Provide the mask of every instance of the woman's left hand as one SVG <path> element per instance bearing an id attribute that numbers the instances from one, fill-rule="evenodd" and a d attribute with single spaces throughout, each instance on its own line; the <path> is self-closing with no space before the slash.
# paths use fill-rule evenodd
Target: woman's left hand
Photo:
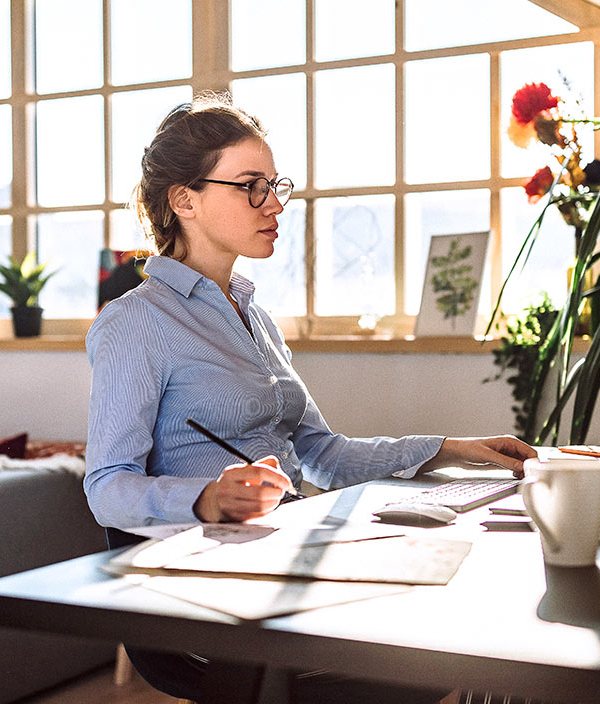
<path id="1" fill-rule="evenodd" d="M 515 477 L 520 478 L 524 477 L 523 463 L 525 459 L 538 457 L 535 449 L 526 443 L 511 435 L 471 438 L 446 438 L 443 443 L 437 455 L 423 465 L 419 471 L 427 472 L 444 467 L 455 466 L 466 468 L 489 465 L 508 469 L 512 471 Z"/>

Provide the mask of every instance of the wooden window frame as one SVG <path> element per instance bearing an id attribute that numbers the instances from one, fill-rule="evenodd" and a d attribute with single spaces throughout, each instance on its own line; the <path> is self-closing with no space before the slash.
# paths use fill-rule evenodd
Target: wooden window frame
<path id="1" fill-rule="evenodd" d="M 594 42 L 595 75 L 600 76 L 600 7 L 583 0 L 534 0 L 537 4 L 582 27 L 577 33 L 411 52 L 405 51 L 402 44 L 404 33 L 403 2 L 396 2 L 396 50 L 390 55 L 319 62 L 314 61 L 314 0 L 306 0 L 306 62 L 299 65 L 247 71 L 232 71 L 229 66 L 228 44 L 222 37 L 229 37 L 229 3 L 221 0 L 193 0 L 192 7 L 193 54 L 191 79 L 116 86 L 109 84 L 110 30 L 110 0 L 103 1 L 104 84 L 98 89 L 38 95 L 34 91 L 32 57 L 33 0 L 11 0 L 12 96 L 0 102 L 12 105 L 13 151 L 12 206 L 0 210 L 0 215 L 12 216 L 12 252 L 20 259 L 32 244 L 31 220 L 39 214 L 66 211 L 101 211 L 104 215 L 104 242 L 107 247 L 110 240 L 110 214 L 124 205 L 110 200 L 111 96 L 119 92 L 191 84 L 194 91 L 207 89 L 226 90 L 234 79 L 301 73 L 306 74 L 307 136 L 307 184 L 293 195 L 307 202 L 306 241 L 306 317 L 279 320 L 286 334 L 296 340 L 344 339 L 355 344 L 369 336 L 376 340 L 410 339 L 415 318 L 403 314 L 404 224 L 404 195 L 412 193 L 486 188 L 490 192 L 491 272 L 492 291 L 497 292 L 501 284 L 501 258 L 502 224 L 500 214 L 500 193 L 503 188 L 522 185 L 522 179 L 500 177 L 500 56 L 502 51 L 585 41 Z M 486 53 L 490 56 L 490 178 L 454 183 L 430 183 L 408 184 L 404 182 L 403 124 L 404 66 L 409 61 Z M 320 317 L 314 313 L 314 203 L 318 198 L 339 196 L 389 194 L 396 198 L 395 227 L 396 315 L 384 318 L 376 332 L 364 334 L 358 326 L 357 317 Z M 314 184 L 314 78 L 318 71 L 392 62 L 396 68 L 396 184 L 391 186 L 317 189 Z M 104 202 L 81 206 L 42 207 L 31 201 L 35 147 L 32 114 L 34 104 L 43 100 L 94 94 L 104 99 L 105 181 Z M 45 335 L 81 337 L 90 325 L 91 319 L 44 319 Z M 3 318 L 0 322 L 0 338 L 10 337 L 10 321 Z M 595 96 L 595 114 L 600 114 L 600 90 Z M 600 153 L 600 133 L 596 133 L 596 152 Z"/>

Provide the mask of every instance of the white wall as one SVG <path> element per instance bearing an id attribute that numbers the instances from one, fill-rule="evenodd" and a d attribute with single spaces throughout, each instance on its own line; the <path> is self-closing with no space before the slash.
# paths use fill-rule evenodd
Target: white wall
<path id="1" fill-rule="evenodd" d="M 87 408 L 91 375 L 85 354 L 81 352 L 42 352 L 21 351 L 17 352 L 0 352 L 0 436 L 4 437 L 13 433 L 27 431 L 31 439 L 82 440 L 86 438 Z"/>
<path id="2" fill-rule="evenodd" d="M 503 381 L 483 384 L 481 380 L 495 373 L 491 355 L 432 355 L 295 353 L 294 362 L 333 430 L 356 436 L 416 434 L 474 435 L 513 432 L 510 387 Z M 85 354 L 81 352 L 60 352 L 0 351 L 0 437 L 27 430 L 32 439 L 85 440 L 90 372 Z"/>

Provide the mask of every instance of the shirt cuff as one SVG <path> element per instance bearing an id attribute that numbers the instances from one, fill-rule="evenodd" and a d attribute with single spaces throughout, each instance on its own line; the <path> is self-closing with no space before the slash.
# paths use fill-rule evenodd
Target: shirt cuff
<path id="1" fill-rule="evenodd" d="M 441 448 L 446 436 L 428 436 L 426 439 L 422 436 L 410 436 L 407 439 L 406 454 L 413 457 L 413 463 L 408 467 L 394 472 L 392 476 L 405 479 L 412 479 L 423 465 L 437 455 Z"/>
<path id="2" fill-rule="evenodd" d="M 161 513 L 165 516 L 169 516 L 172 522 L 182 523 L 195 522 L 199 522 L 198 518 L 193 511 L 193 506 L 200 494 L 212 479 L 189 479 L 173 478 L 175 479 L 172 483 L 165 498 L 163 509 Z"/>

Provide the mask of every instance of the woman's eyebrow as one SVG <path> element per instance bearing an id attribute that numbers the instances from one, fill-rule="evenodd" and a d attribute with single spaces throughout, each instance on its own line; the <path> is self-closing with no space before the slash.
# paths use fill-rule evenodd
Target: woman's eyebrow
<path id="1" fill-rule="evenodd" d="M 239 173 L 233 178 L 241 178 L 247 176 L 257 178 L 261 177 L 264 178 L 269 178 L 264 172 L 252 170 L 246 170 Z M 278 176 L 275 174 L 275 178 Z"/>

